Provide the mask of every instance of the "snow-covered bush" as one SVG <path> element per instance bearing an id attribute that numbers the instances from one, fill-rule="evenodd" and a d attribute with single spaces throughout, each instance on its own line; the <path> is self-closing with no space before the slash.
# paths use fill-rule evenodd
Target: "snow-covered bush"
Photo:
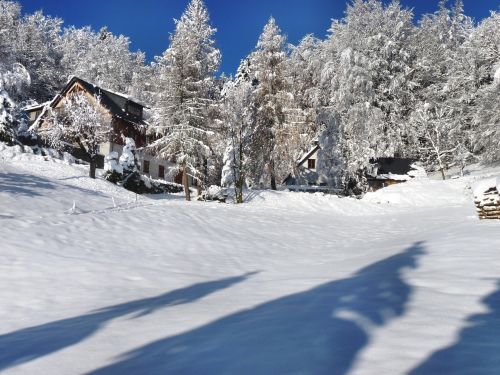
<path id="1" fill-rule="evenodd" d="M 15 104 L 10 98 L 6 91 L 0 89 L 0 141 L 5 142 L 9 144 L 13 144 L 15 140 L 16 134 L 15 129 L 14 118 L 13 113 Z"/>
<path id="2" fill-rule="evenodd" d="M 201 195 L 198 198 L 198 200 L 207 201 L 216 201 L 225 203 L 228 196 L 224 189 L 218 186 L 214 185 L 211 185 L 207 190 L 203 191 Z"/>
<path id="3" fill-rule="evenodd" d="M 108 154 L 105 159 L 104 170 L 104 179 L 113 183 L 117 183 L 122 181 L 123 177 L 123 167 L 119 162 L 119 158 L 118 153 L 113 151 Z"/>
<path id="4" fill-rule="evenodd" d="M 178 193 L 183 191 L 183 186 L 178 184 L 158 180 L 154 180 L 146 176 L 142 175 L 135 171 L 123 180 L 123 187 L 128 190 L 134 192 L 138 194 L 151 194 L 174 193 Z"/>
<path id="5" fill-rule="evenodd" d="M 123 174 L 126 179 L 129 175 L 138 171 L 138 166 L 139 166 L 137 158 L 137 152 L 135 142 L 132 138 L 127 137 L 125 140 L 125 144 L 123 148 L 122 153 L 119 159 L 119 163 L 121 168 L 121 172 Z"/>

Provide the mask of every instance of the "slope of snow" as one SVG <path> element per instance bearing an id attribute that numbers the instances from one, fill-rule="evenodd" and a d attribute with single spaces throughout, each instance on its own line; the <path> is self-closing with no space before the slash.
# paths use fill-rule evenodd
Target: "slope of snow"
<path id="1" fill-rule="evenodd" d="M 177 197 L 154 199 L 136 196 L 107 182 L 87 178 L 87 168 L 35 155 L 15 154 L 5 149 L 0 151 L 0 372 L 7 374 L 452 374 L 500 374 L 500 222 L 480 222 L 475 215 L 470 187 L 477 176 L 442 182 L 430 180 L 413 181 L 369 194 L 362 200 L 303 193 L 275 192 L 251 192 L 246 205 L 186 202 Z"/>

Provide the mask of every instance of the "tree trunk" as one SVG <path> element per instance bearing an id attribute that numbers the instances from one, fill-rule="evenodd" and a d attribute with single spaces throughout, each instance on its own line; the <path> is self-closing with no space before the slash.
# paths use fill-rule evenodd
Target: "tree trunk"
<path id="1" fill-rule="evenodd" d="M 438 155 L 437 157 L 438 161 L 439 167 L 442 177 L 443 180 L 446 180 L 444 169 L 444 167 L 443 163 L 439 154 Z"/>
<path id="2" fill-rule="evenodd" d="M 239 204 L 243 203 L 243 190 L 245 179 L 244 175 L 243 158 L 244 157 L 243 152 L 243 145 L 241 141 L 239 143 L 239 161 L 237 169 L 236 167 L 236 159 L 235 162 L 235 170 L 238 169 L 238 174 L 234 173 L 235 176 L 239 176 L 235 182 L 235 199 L 237 204 Z M 240 141 L 241 139 L 242 138 L 240 134 Z"/>
<path id="3" fill-rule="evenodd" d="M 442 177 L 443 180 L 446 180 L 444 169 L 443 167 L 440 167 L 440 170 Z"/>
<path id="4" fill-rule="evenodd" d="M 237 204 L 239 204 L 243 203 L 243 186 L 244 184 L 243 179 L 240 174 L 240 176 L 239 178 L 235 183 L 235 199 Z"/>
<path id="5" fill-rule="evenodd" d="M 271 189 L 273 190 L 277 190 L 276 180 L 274 168 L 274 161 L 271 161 L 270 165 L 269 163 L 269 171 L 271 178 Z"/>
<path id="6" fill-rule="evenodd" d="M 91 156 L 90 159 L 90 164 L 89 177 L 93 179 L 97 178 L 96 177 L 96 158 L 95 156 Z"/>
<path id="7" fill-rule="evenodd" d="M 185 196 L 186 201 L 191 201 L 191 199 L 189 187 L 189 181 L 187 171 L 187 167 L 183 167 L 182 172 L 182 179 L 184 188 Z"/>

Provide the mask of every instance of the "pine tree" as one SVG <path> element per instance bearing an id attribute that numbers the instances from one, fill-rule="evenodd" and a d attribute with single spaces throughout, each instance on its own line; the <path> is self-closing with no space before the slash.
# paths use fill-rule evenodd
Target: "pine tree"
<path id="1" fill-rule="evenodd" d="M 289 154 L 287 138 L 291 136 L 291 129 L 286 125 L 285 110 L 286 101 L 289 100 L 288 91 L 288 85 L 286 79 L 286 64 L 285 39 L 276 23 L 275 19 L 271 17 L 259 38 L 256 49 L 250 56 L 250 64 L 255 75 L 256 83 L 254 90 L 254 99 L 257 110 L 256 117 L 256 124 L 257 128 L 254 135 L 253 156 L 254 162 L 260 159 L 262 165 L 255 164 L 257 168 L 262 168 L 260 180 L 269 175 L 271 189 L 276 190 L 277 186 L 276 179 L 283 176 L 283 171 L 289 167 L 287 161 Z M 253 174 L 259 176 L 258 169 Z"/>
<path id="2" fill-rule="evenodd" d="M 186 200 L 190 200 L 189 181 L 188 176 L 194 178 L 200 186 L 206 177 L 206 163 L 211 154 L 210 142 L 214 129 L 214 119 L 217 106 L 215 74 L 220 64 L 220 52 L 215 46 L 213 36 L 216 30 L 210 26 L 208 12 L 202 0 L 192 0 L 184 14 L 176 24 L 175 34 L 171 35 L 169 47 L 157 61 L 159 75 L 155 108 L 157 112 L 154 130 L 157 140 L 150 146 L 159 156 L 175 160 L 179 169 L 183 174 L 183 183 L 185 188 Z"/>

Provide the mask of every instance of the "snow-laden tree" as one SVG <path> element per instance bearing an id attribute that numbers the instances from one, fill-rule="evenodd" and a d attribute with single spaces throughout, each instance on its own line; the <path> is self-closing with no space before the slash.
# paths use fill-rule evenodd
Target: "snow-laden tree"
<path id="1" fill-rule="evenodd" d="M 0 62 L 0 140 L 11 144 L 15 142 L 18 134 L 19 126 L 24 124 L 21 114 L 21 110 L 17 104 L 12 98 L 18 98 L 25 92 L 25 88 L 29 86 L 30 81 L 30 77 L 28 72 L 21 64 L 15 63 L 7 71 L 7 64 Z"/>
<path id="2" fill-rule="evenodd" d="M 340 137 L 339 121 L 338 116 L 333 108 L 329 107 L 323 107 L 319 110 L 317 122 L 321 125 L 320 134 L 318 141 L 319 148 L 317 156 L 317 165 L 318 181 L 331 187 L 338 188 L 342 186 L 342 180 L 345 168 L 344 163 L 345 159 L 341 153 L 339 135 Z"/>
<path id="3" fill-rule="evenodd" d="M 252 100 L 252 87 L 250 82 L 243 79 L 239 81 L 230 81 L 226 83 L 223 92 L 223 102 L 224 106 L 223 117 L 227 129 L 226 149 L 224 155 L 224 166 L 222 172 L 222 178 L 221 185 L 227 187 L 234 187 L 235 191 L 235 203 L 243 203 L 243 190 L 246 184 L 249 153 L 255 121 L 255 111 Z"/>
<path id="4" fill-rule="evenodd" d="M 15 62 L 13 52 L 14 52 L 15 38 L 21 14 L 21 8 L 18 2 L 0 0 L 0 65 L 11 65 Z"/>
<path id="5" fill-rule="evenodd" d="M 144 62 L 144 53 L 131 53 L 129 49 L 130 42 L 129 38 L 122 35 L 115 36 L 105 27 L 96 33 L 90 27 L 79 29 L 71 27 L 64 30 L 62 41 L 63 58 L 62 63 L 68 76 L 77 76 L 104 88 L 124 93 L 128 93 L 131 87 L 135 72 L 140 70 Z"/>
<path id="6" fill-rule="evenodd" d="M 418 30 L 413 40 L 413 47 L 416 53 L 415 78 L 419 86 L 415 93 L 417 103 L 415 112 L 412 118 L 413 140 L 418 157 L 426 162 L 429 168 L 441 170 L 444 177 L 444 170 L 454 164 L 464 164 L 463 158 L 473 155 L 469 152 L 455 152 L 455 150 L 471 150 L 472 136 L 471 120 L 477 85 L 477 69 L 474 54 L 467 45 L 473 26 L 471 19 L 464 15 L 462 0 L 457 0 L 451 9 L 447 7 L 447 1 L 441 0 L 437 12 L 424 16 L 420 22 Z M 422 123 L 432 124 L 422 127 Z"/>
<path id="7" fill-rule="evenodd" d="M 474 118 L 474 122 L 478 133 L 476 137 L 475 148 L 480 153 L 483 160 L 488 161 L 496 161 L 500 160 L 500 60 L 499 60 L 493 83 L 481 91 L 479 95 L 479 100 Z"/>
<path id="8" fill-rule="evenodd" d="M 297 136 L 294 127 L 286 122 L 285 108 L 291 101 L 288 84 L 286 77 L 286 69 L 287 55 L 285 49 L 286 39 L 277 25 L 275 19 L 271 17 L 260 35 L 255 51 L 250 55 L 250 65 L 256 80 L 253 96 L 254 104 L 257 109 L 256 118 L 256 129 L 254 133 L 253 158 L 255 169 L 252 174 L 262 182 L 268 184 L 266 180 L 270 181 L 270 186 L 274 191 L 277 187 L 276 180 L 284 177 L 290 170 L 295 160 L 290 156 L 295 150 L 289 149 L 291 138 Z"/>
<path id="9" fill-rule="evenodd" d="M 406 124 L 413 104 L 413 96 L 412 91 L 415 85 L 412 77 L 414 57 L 410 48 L 409 42 L 414 30 L 411 11 L 401 7 L 397 0 L 386 6 L 378 0 L 355 0 L 347 7 L 346 17 L 342 20 L 333 22 L 329 39 L 324 44 L 324 53 L 328 55 L 322 74 L 322 88 L 329 93 L 329 105 L 337 114 L 334 126 L 338 128 L 338 147 L 342 152 L 346 168 L 343 180 L 344 187 L 353 185 L 358 176 L 364 175 L 359 172 L 368 166 L 370 158 L 384 156 L 405 155 L 408 135 Z"/>
<path id="10" fill-rule="evenodd" d="M 125 178 L 129 175 L 138 171 L 139 165 L 137 157 L 137 151 L 136 147 L 135 142 L 132 138 L 125 137 L 124 142 L 125 144 L 123 148 L 122 153 L 119 159 L 120 167 L 121 165 L 122 172 Z"/>
<path id="11" fill-rule="evenodd" d="M 289 144 L 291 168 L 285 173 L 291 173 L 297 178 L 299 178 L 299 173 L 296 161 L 318 140 L 319 134 L 321 128 L 318 120 L 318 116 L 324 104 L 320 92 L 321 72 L 323 64 L 321 53 L 322 52 L 320 40 L 311 35 L 306 35 L 297 46 L 290 46 L 291 52 L 287 64 L 287 72 L 286 72 L 290 94 L 288 104 L 285 110 L 285 118 L 288 125 L 294 128 L 295 137 L 288 139 Z"/>
<path id="12" fill-rule="evenodd" d="M 477 92 L 475 98 L 475 105 L 473 117 L 473 137 L 472 141 L 473 145 L 473 150 L 482 159 L 486 161 L 495 161 L 500 160 L 500 95 L 500 12 L 492 12 L 490 16 L 482 21 L 474 31 L 466 46 L 468 47 L 469 55 L 473 55 L 474 61 L 477 67 Z"/>
<path id="13" fill-rule="evenodd" d="M 48 124 L 39 130 L 41 137 L 54 148 L 63 149 L 67 146 L 72 146 L 76 144 L 86 156 L 90 163 L 89 177 L 95 178 L 96 174 L 97 158 L 99 154 L 99 148 L 102 143 L 108 141 L 112 130 L 110 117 L 107 113 L 103 112 L 99 105 L 100 97 L 89 98 L 84 93 L 76 93 L 65 99 L 63 105 L 60 110 L 52 111 L 46 120 Z"/>
<path id="14" fill-rule="evenodd" d="M 104 169 L 104 173 L 103 178 L 106 180 L 116 184 L 117 183 L 123 180 L 123 168 L 119 161 L 119 154 L 115 151 L 111 151 L 105 158 Z"/>
<path id="15" fill-rule="evenodd" d="M 19 97 L 24 91 L 25 87 L 29 86 L 29 82 L 30 78 L 28 73 L 22 65 L 15 63 L 10 71 L 5 70 L 0 62 L 0 140 L 11 144 L 15 142 L 18 134 L 19 126 L 24 124 L 21 114 L 22 111 L 12 97 Z"/>
<path id="16" fill-rule="evenodd" d="M 3 90 L 0 82 L 0 142 L 5 142 L 9 144 L 13 144 L 15 142 L 16 136 L 15 121 L 13 113 L 15 109 L 15 104 L 5 90 Z"/>
<path id="17" fill-rule="evenodd" d="M 14 143 L 17 137 L 18 117 L 19 107 L 18 109 L 17 100 L 22 97 L 30 82 L 30 76 L 24 67 L 20 64 L 16 62 L 15 48 L 16 38 L 15 38 L 20 20 L 21 10 L 20 5 L 15 2 L 0 0 L 0 140 L 9 143 Z"/>
<path id="18" fill-rule="evenodd" d="M 293 110 L 297 111 L 298 117 L 301 118 L 302 124 L 301 133 L 307 135 L 309 143 L 316 138 L 318 129 L 317 118 L 318 110 L 323 104 L 320 92 L 321 72 L 323 64 L 321 53 L 321 41 L 312 35 L 306 35 L 297 46 L 291 46 L 291 52 L 287 64 L 287 77 L 290 89 L 293 99 Z"/>
<path id="19" fill-rule="evenodd" d="M 63 85 L 67 77 L 61 63 L 62 55 L 61 34 L 61 28 L 63 21 L 58 18 L 54 18 L 44 15 L 40 10 L 34 13 L 25 15 L 19 23 L 16 33 L 15 44 L 15 50 L 17 62 L 22 64 L 29 71 L 31 78 L 31 84 L 28 90 L 24 94 L 24 99 L 33 99 L 37 101 L 45 101 L 53 97 L 54 93 L 58 91 Z"/>
<path id="20" fill-rule="evenodd" d="M 450 140 L 454 138 L 453 133 L 457 129 L 453 127 L 453 122 L 449 114 L 450 109 L 445 109 L 441 106 L 434 106 L 429 103 L 419 103 L 412 115 L 412 123 L 417 126 L 421 135 L 419 140 L 418 149 L 418 154 L 423 162 L 428 165 L 436 165 L 436 167 L 441 173 L 443 180 L 445 179 L 445 171 L 449 166 L 452 161 L 454 156 L 459 148 L 459 144 L 455 144 Z"/>
<path id="21" fill-rule="evenodd" d="M 218 124 L 215 117 L 218 109 L 217 96 L 217 87 L 214 75 L 219 66 L 221 56 L 219 51 L 215 46 L 214 34 L 216 30 L 210 25 L 208 12 L 202 0 L 192 0 L 182 17 L 176 23 L 176 29 L 170 38 L 170 46 L 157 61 L 157 88 L 155 104 L 154 132 L 157 139 L 151 146 L 158 156 L 174 160 L 183 175 L 183 184 L 185 189 L 186 199 L 190 201 L 189 176 L 195 179 L 200 187 L 205 181 L 207 161 L 211 155 L 211 139 Z"/>

